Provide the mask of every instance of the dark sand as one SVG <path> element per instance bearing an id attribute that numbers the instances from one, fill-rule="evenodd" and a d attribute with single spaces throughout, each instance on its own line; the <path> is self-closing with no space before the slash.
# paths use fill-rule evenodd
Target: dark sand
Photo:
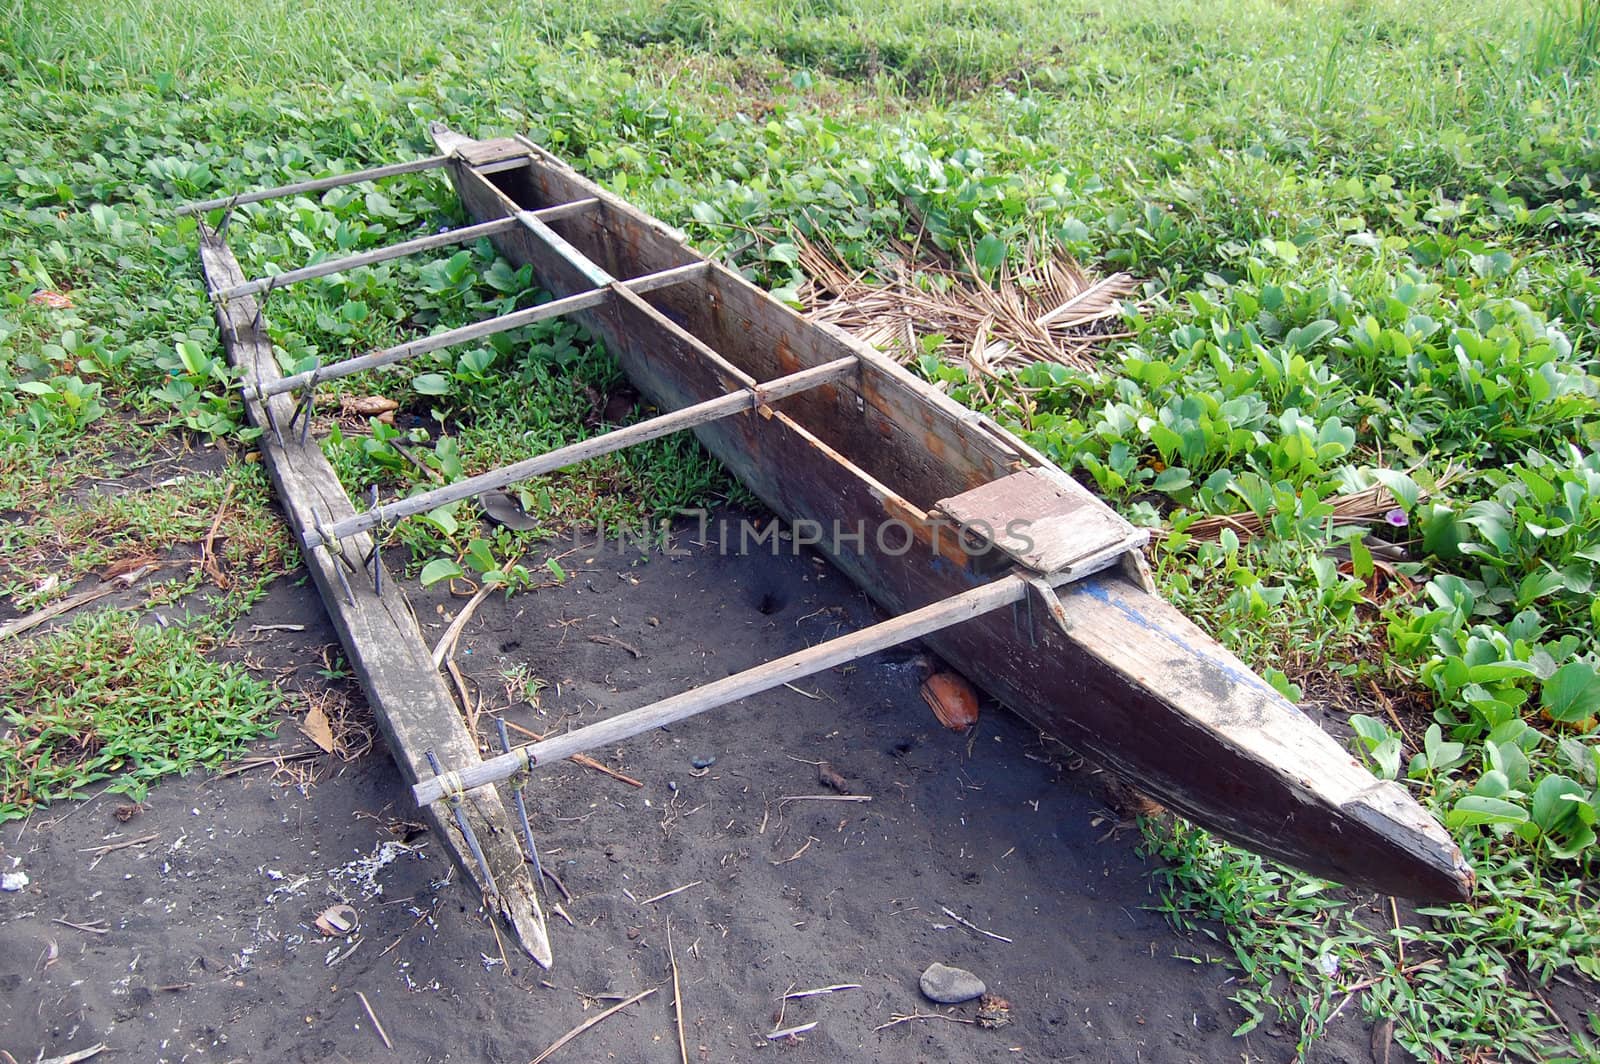
<path id="1" fill-rule="evenodd" d="M 113 818 L 117 797 L 55 807 L 0 832 L 0 867 L 18 857 L 32 884 L 0 898 L 0 1045 L 21 1062 L 107 1043 L 109 1060 L 528 1061 L 565 1032 L 630 994 L 657 991 L 581 1035 L 553 1060 L 678 1061 L 667 924 L 680 970 L 686 1050 L 693 1061 L 1222 1061 L 1291 1059 L 1294 1039 L 1264 1030 L 1231 1038 L 1243 1015 L 1227 1001 L 1229 971 L 1193 960 L 1222 954 L 1216 943 L 1175 933 L 1159 914 L 1134 828 L 1118 830 L 1095 770 L 991 704 L 968 735 L 943 730 L 920 699 L 914 648 L 905 648 L 637 739 L 594 755 L 645 783 L 641 790 L 568 762 L 540 771 L 529 793 L 542 854 L 573 895 L 550 920 L 556 967 L 542 972 L 488 925 L 436 841 L 417 828 L 409 795 L 383 744 L 348 764 L 318 754 L 310 786 L 263 768 L 226 778 L 168 780 L 128 824 Z M 724 557 L 679 535 L 680 558 L 588 549 L 566 556 L 564 586 L 485 603 L 461 640 L 458 662 L 494 714 L 509 705 L 503 674 L 521 665 L 548 683 L 539 713 L 519 702 L 506 718 L 538 731 L 570 728 L 800 648 L 875 619 L 866 598 L 816 557 Z M 322 648 L 336 641 L 313 590 L 285 579 L 239 628 L 236 654 L 319 697 Z M 1010 1024 L 993 1030 L 934 1017 L 874 1029 L 911 1012 L 972 1020 L 976 1003 L 941 1009 L 920 996 L 917 975 L 933 960 L 969 968 L 1011 1004 Z M 1313 1059 L 1370 1060 L 1359 1016 L 1342 1016 Z M 360 911 L 358 934 L 330 940 L 312 927 L 318 912 L 343 900 Z M 431 642 L 462 600 L 413 589 L 413 600 Z M 824 760 L 871 802 L 784 801 L 784 796 L 834 794 L 817 779 Z M 842 983 L 861 987 L 786 1002 L 781 1027 L 817 1022 L 799 1038 L 770 1043 L 783 993 Z M 305 751 L 310 745 L 289 722 L 261 750 Z M 363 992 L 395 1047 L 387 1051 L 355 992 Z M 337 679 L 331 690 L 362 715 L 360 691 Z M 151 841 L 98 855 L 89 848 L 149 836 Z M 250 632 L 262 624 L 304 624 L 304 632 Z M 977 935 L 943 908 L 1012 942 Z M 652 905 L 638 902 L 690 882 L 696 885 Z M 100 935 L 51 922 L 56 918 L 108 930 Z M 691 762 L 716 757 L 702 775 Z"/>

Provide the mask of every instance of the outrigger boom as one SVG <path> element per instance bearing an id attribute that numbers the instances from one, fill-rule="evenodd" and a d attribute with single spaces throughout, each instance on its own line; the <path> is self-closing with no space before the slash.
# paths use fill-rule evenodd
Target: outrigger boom
<path id="1" fill-rule="evenodd" d="M 511 777 L 524 770 L 627 739 L 933 633 L 997 609 L 1023 601 L 1050 584 L 1037 577 L 1012 574 L 972 590 L 645 706 L 558 736 L 524 746 L 459 770 L 418 782 L 412 792 L 419 806 Z M 1095 564 L 1054 576 L 1053 583 L 1063 583 L 1097 570 Z M 1101 568 L 1116 563 L 1120 549 L 1094 560 Z"/>
<path id="2" fill-rule="evenodd" d="M 261 449 L 323 599 L 416 798 L 456 861 L 539 964 L 551 964 L 548 930 L 518 839 L 537 868 L 537 848 L 518 780 L 515 829 L 494 785 L 542 764 L 667 725 L 916 638 L 920 640 L 1039 728 L 1125 774 L 1158 800 L 1234 841 L 1330 878 L 1415 898 L 1458 899 L 1469 895 L 1474 877 L 1447 833 L 1396 783 L 1378 781 L 1278 692 L 1152 592 L 1140 553 L 1147 537 L 1006 430 L 935 391 L 884 356 L 832 328 L 812 324 L 726 268 L 691 251 L 675 231 L 629 206 L 523 138 L 475 141 L 435 127 L 436 156 L 189 205 L 183 213 L 224 212 L 216 230 L 201 223 L 201 256 L 229 360 L 242 371 L 248 416 L 266 429 Z M 891 615 L 888 620 L 586 727 L 512 750 L 502 728 L 499 754 L 485 759 L 443 684 L 402 593 L 383 576 L 379 545 L 369 534 L 396 521 L 687 428 L 780 517 L 855 528 L 872 521 L 903 526 L 907 550 L 859 541 L 857 552 L 821 545 L 832 561 Z M 319 384 L 561 315 L 571 315 L 608 347 L 660 415 L 497 469 L 357 512 L 310 433 L 314 393 Z M 293 375 L 281 374 L 262 326 L 262 301 L 285 285 L 483 238 L 517 266 L 530 265 L 551 301 Z M 474 221 L 461 228 L 246 281 L 224 239 L 236 206 L 433 169 L 445 170 Z M 348 576 L 366 570 L 372 594 L 356 593 Z M 950 523 L 961 530 L 960 548 L 938 536 Z"/>

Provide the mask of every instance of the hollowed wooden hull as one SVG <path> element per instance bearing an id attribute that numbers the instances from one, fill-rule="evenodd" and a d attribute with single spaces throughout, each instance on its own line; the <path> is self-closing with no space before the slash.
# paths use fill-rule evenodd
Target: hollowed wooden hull
<path id="1" fill-rule="evenodd" d="M 1047 733 L 1113 767 L 1162 803 L 1250 849 L 1343 883 L 1426 900 L 1467 898 L 1474 878 L 1450 836 L 1398 784 L 1378 781 L 1301 711 L 1175 609 L 1114 569 L 1060 589 L 1067 628 L 1040 620 L 1024 627 L 1005 609 L 927 638 L 940 655 L 1002 703 Z M 900 614 L 992 580 L 934 542 L 933 504 L 1045 460 L 996 425 L 932 390 L 895 364 L 836 330 L 811 323 L 715 262 L 698 280 L 641 296 L 618 292 L 604 306 L 575 315 L 615 355 L 635 386 L 662 410 L 672 410 L 846 355 L 860 355 L 862 369 L 850 379 L 695 429 L 703 444 L 780 517 L 866 533 L 860 541 L 825 536 L 818 548 L 886 610 Z M 702 260 L 671 230 L 607 193 L 552 157 L 510 141 L 471 141 L 441 129 L 434 132 L 442 151 L 462 155 L 447 168 L 468 211 L 479 222 L 594 196 L 598 207 L 552 224 L 558 234 L 616 278 L 627 278 Z M 497 249 L 515 264 L 531 264 L 539 283 L 558 297 L 590 289 L 593 281 L 523 230 L 496 236 Z M 526 151 L 529 164 L 484 176 L 472 163 Z M 914 533 L 909 551 L 898 533 L 880 543 L 873 530 L 887 521 L 900 521 Z"/>

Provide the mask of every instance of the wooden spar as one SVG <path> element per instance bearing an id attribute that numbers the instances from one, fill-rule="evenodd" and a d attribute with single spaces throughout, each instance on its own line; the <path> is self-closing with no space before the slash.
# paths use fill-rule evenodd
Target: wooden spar
<path id="1" fill-rule="evenodd" d="M 245 396 L 249 398 L 287 393 L 320 383 L 397 363 L 416 356 L 600 305 L 614 295 L 652 291 L 691 279 L 706 271 L 705 263 L 693 263 L 617 282 L 616 288 L 596 289 L 445 331 L 313 370 L 280 378 L 268 384 L 245 386 Z"/>
<path id="2" fill-rule="evenodd" d="M 749 390 L 733 392 L 438 488 L 363 511 L 319 529 L 309 528 L 302 539 L 309 550 L 390 522 L 430 510 L 641 443 L 772 403 L 844 376 L 856 368 L 856 359 L 848 357 L 790 374 Z"/>
<path id="3" fill-rule="evenodd" d="M 411 780 L 433 775 L 425 760 L 430 750 L 450 765 L 477 758 L 478 749 L 430 657 L 410 607 L 394 580 L 383 580 L 381 592 L 349 596 L 342 557 L 320 550 L 303 557 L 401 771 Z M 425 810 L 429 826 L 483 897 L 508 922 L 522 948 L 542 966 L 550 967 L 552 957 L 543 914 L 508 817 L 493 786 L 468 792 L 457 807 L 484 853 L 487 870 L 466 856 L 471 847 L 445 806 Z M 354 509 L 317 441 L 264 433 L 258 442 L 279 498 L 293 526 L 303 528 L 349 515 Z M 231 364 L 266 383 L 278 378 L 279 368 L 259 322 L 253 300 L 248 297 L 217 307 L 217 320 Z M 200 251 L 208 288 L 236 285 L 242 277 L 236 260 L 224 242 L 202 224 Z M 283 420 L 290 415 L 290 400 L 282 396 L 245 402 L 250 419 L 260 427 L 269 424 L 267 404 L 277 404 L 276 418 Z M 346 546 L 364 555 L 372 545 L 362 536 Z M 499 889 L 493 895 L 487 888 L 491 877 Z"/>
<path id="4" fill-rule="evenodd" d="M 1028 597 L 1030 577 L 1013 574 L 899 616 L 574 731 L 522 747 L 416 783 L 412 791 L 419 805 L 427 806 L 446 796 L 505 779 L 533 765 L 556 761 L 666 726 L 744 698 L 953 626 Z"/>
<path id="5" fill-rule="evenodd" d="M 289 196 L 323 191 L 350 184 L 376 180 L 434 169 L 443 166 L 451 158 L 447 153 L 435 156 L 322 178 L 309 180 L 180 206 L 175 213 L 183 216 Z"/>
<path id="6" fill-rule="evenodd" d="M 524 212 L 524 216 L 495 220 L 422 237 L 348 256 L 327 260 L 280 274 L 270 275 L 213 292 L 212 299 L 224 302 L 306 281 L 432 250 L 490 237 L 522 225 L 543 224 L 542 219 L 560 219 L 593 207 L 598 201 L 591 197 L 533 212 Z"/>

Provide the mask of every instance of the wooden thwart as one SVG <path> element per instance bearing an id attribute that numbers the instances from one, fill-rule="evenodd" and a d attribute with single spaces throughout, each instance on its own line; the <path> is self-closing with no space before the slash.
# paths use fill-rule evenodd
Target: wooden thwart
<path id="1" fill-rule="evenodd" d="M 630 738 L 888 648 L 947 628 L 1027 598 L 1030 588 L 1028 576 L 1014 574 L 891 619 L 614 717 L 417 783 L 412 789 L 417 802 L 424 807 L 444 797 L 507 778 L 525 769 Z"/>
<path id="2" fill-rule="evenodd" d="M 934 509 L 950 517 L 964 532 L 991 544 L 1005 557 L 1039 573 L 1058 572 L 1109 547 L 1118 547 L 1118 553 L 1142 547 L 1148 535 L 1111 511 L 1065 473 L 1052 469 L 1034 466 L 937 502 Z"/>

